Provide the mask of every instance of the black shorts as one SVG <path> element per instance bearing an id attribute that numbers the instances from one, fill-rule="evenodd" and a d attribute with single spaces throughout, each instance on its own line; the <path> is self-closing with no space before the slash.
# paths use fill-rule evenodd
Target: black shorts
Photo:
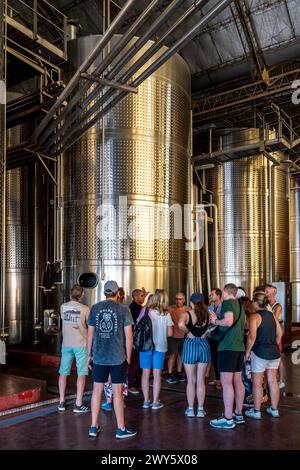
<path id="1" fill-rule="evenodd" d="M 225 351 L 218 351 L 218 355 L 217 362 L 218 372 L 230 372 L 228 373 L 242 372 L 243 368 L 244 358 L 245 352 L 224 350 Z"/>
<path id="2" fill-rule="evenodd" d="M 126 360 L 122 364 L 110 366 L 111 365 L 103 365 L 93 364 L 92 371 L 92 382 L 102 383 L 106 383 L 110 374 L 111 378 L 111 382 L 114 384 L 121 384 L 126 382 L 128 364 Z"/>
<path id="3" fill-rule="evenodd" d="M 180 338 L 168 337 L 168 352 L 172 355 L 176 353 L 182 355 L 184 340 L 185 340 L 184 338 Z"/>

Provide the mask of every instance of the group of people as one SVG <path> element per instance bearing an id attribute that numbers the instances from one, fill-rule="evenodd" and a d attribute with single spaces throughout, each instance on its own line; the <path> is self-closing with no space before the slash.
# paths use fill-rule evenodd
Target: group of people
<path id="1" fill-rule="evenodd" d="M 185 305 L 185 294 L 177 292 L 175 306 L 170 306 L 167 291 L 158 288 L 152 295 L 143 288 L 132 291 L 132 301 L 129 307 L 123 303 L 125 297 L 124 290 L 114 281 L 107 281 L 104 286 L 105 300 L 99 302 L 90 309 L 82 303 L 84 292 L 80 285 L 75 285 L 71 291 L 71 300 L 60 307 L 63 327 L 63 340 L 59 382 L 60 398 L 58 411 L 66 411 L 65 394 L 67 377 L 70 373 L 74 357 L 77 365 L 77 396 L 73 411 L 77 413 L 85 413 L 90 410 L 82 401 L 88 369 L 92 371 L 91 425 L 89 431 L 89 437 L 95 437 L 100 433 L 99 416 L 100 408 L 106 410 L 114 408 L 117 422 L 116 438 L 121 439 L 136 435 L 137 431 L 124 425 L 124 396 L 128 391 L 134 395 L 139 395 L 142 388 L 144 409 L 160 410 L 164 405 L 160 400 L 162 374 L 168 353 L 166 381 L 170 384 L 186 381 L 187 406 L 185 413 L 187 417 L 203 418 L 206 414 L 204 408 L 207 378 L 213 364 L 215 375 L 214 384 L 223 391 L 224 413 L 221 417 L 210 421 L 212 428 L 231 429 L 245 422 L 243 411 L 245 388 L 242 375 L 246 363 L 251 363 L 253 408 L 246 410 L 245 415 L 254 419 L 261 419 L 261 405 L 263 397 L 263 382 L 268 383 L 271 405 L 266 412 L 274 418 L 279 418 L 278 404 L 280 395 L 277 373 L 281 366 L 281 383 L 283 383 L 283 372 L 280 354 L 282 334 L 280 319 L 282 308 L 276 301 L 276 288 L 270 285 L 256 287 L 251 301 L 244 291 L 233 284 L 226 284 L 222 291 L 216 287 L 209 295 L 208 307 L 202 293 L 191 294 L 189 306 Z M 133 330 L 146 314 L 151 321 L 153 347 L 144 351 L 133 350 Z M 152 394 L 150 398 L 150 383 L 151 371 L 153 375 Z M 102 392 L 105 391 L 106 401 L 101 404 Z"/>

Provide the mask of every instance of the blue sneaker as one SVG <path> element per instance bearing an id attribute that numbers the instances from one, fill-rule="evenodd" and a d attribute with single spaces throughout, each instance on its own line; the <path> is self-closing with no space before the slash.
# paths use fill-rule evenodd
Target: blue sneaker
<path id="1" fill-rule="evenodd" d="M 113 407 L 112 408 L 112 403 L 102 402 L 101 405 L 101 410 L 108 411 L 112 411 Z"/>
<path id="2" fill-rule="evenodd" d="M 89 430 L 89 437 L 97 437 L 97 436 L 100 432 L 101 431 L 101 427 L 100 426 L 96 427 L 95 426 L 91 426 Z"/>
<path id="3" fill-rule="evenodd" d="M 124 430 L 123 430 L 119 428 L 116 431 L 115 437 L 119 439 L 123 439 L 135 436 L 137 433 L 137 431 L 136 430 L 125 427 Z"/>
<path id="4" fill-rule="evenodd" d="M 225 416 L 222 416 L 222 417 L 210 421 L 210 426 L 220 429 L 233 429 L 237 426 L 236 425 L 233 419 L 229 420 L 226 419 Z"/>

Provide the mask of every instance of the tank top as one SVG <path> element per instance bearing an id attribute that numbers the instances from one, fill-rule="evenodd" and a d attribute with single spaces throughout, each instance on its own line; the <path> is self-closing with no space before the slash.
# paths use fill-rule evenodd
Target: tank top
<path id="1" fill-rule="evenodd" d="M 192 319 L 190 312 L 187 312 L 189 317 L 189 320 L 186 326 L 187 326 L 188 330 L 196 337 L 200 337 L 206 332 L 208 325 L 208 323 L 207 323 L 203 326 L 198 326 L 193 324 Z"/>
<path id="2" fill-rule="evenodd" d="M 280 358 L 280 353 L 276 338 L 276 322 L 274 318 L 273 313 L 267 310 L 261 310 L 257 312 L 261 317 L 262 320 L 260 325 L 257 330 L 257 334 L 255 343 L 252 349 L 255 355 L 260 358 L 268 360 L 272 360 Z"/>

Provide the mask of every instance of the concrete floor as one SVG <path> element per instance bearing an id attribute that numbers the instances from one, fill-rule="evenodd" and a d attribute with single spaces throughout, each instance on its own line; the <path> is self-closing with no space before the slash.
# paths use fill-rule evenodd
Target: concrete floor
<path id="1" fill-rule="evenodd" d="M 126 424 L 137 429 L 139 433 L 136 437 L 119 442 L 114 436 L 116 424 L 113 412 L 101 412 L 101 421 L 102 431 L 96 440 L 88 437 L 88 430 L 90 423 L 90 415 L 73 415 L 71 403 L 66 413 L 60 414 L 56 411 L 56 405 L 40 408 L 33 411 L 6 416 L 0 418 L 0 450 L 24 449 L 29 450 L 35 449 L 48 450 L 64 449 L 75 450 L 81 449 L 94 450 L 138 450 L 194 450 L 266 449 L 273 450 L 278 449 L 285 450 L 300 449 L 300 365 L 291 364 L 291 353 L 286 353 L 285 357 L 287 373 L 286 396 L 282 396 L 280 407 L 281 418 L 276 420 L 268 416 L 264 410 L 262 422 L 247 419 L 246 425 L 241 425 L 230 431 L 223 431 L 210 428 L 209 421 L 212 417 L 217 417 L 222 411 L 222 402 L 221 393 L 208 386 L 205 408 L 207 412 L 206 419 L 188 418 L 183 414 L 186 406 L 185 384 L 170 386 L 164 380 L 161 401 L 166 405 L 163 409 L 156 411 L 142 409 L 142 398 L 130 396 L 126 398 Z M 44 378 L 48 378 L 49 387 L 53 389 L 53 398 L 55 391 L 56 369 L 52 367 L 31 369 L 36 377 L 44 371 Z M 70 392 L 74 392 L 74 377 L 70 382 Z"/>

